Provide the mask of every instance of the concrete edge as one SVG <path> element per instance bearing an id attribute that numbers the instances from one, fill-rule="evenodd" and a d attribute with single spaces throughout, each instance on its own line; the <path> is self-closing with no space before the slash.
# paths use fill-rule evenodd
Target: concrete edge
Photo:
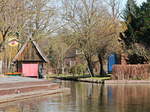
<path id="1" fill-rule="evenodd" d="M 5 88 L 0 88 L 0 92 L 2 90 L 7 90 L 18 89 L 22 89 L 27 88 L 36 87 L 49 86 L 49 87 L 52 86 L 58 85 L 59 87 L 59 85 L 55 83 L 52 83 L 48 84 L 44 84 L 38 85 L 26 86 L 27 85 L 17 87 Z"/>
<path id="2" fill-rule="evenodd" d="M 0 97 L 0 104 L 5 103 L 12 102 L 20 100 L 23 100 L 36 97 L 41 97 L 51 95 L 57 94 L 61 94 L 65 93 L 70 94 L 70 89 L 68 88 L 62 88 L 58 90 L 50 90 L 44 91 L 32 92 L 20 94 L 11 95 L 3 96 Z"/>

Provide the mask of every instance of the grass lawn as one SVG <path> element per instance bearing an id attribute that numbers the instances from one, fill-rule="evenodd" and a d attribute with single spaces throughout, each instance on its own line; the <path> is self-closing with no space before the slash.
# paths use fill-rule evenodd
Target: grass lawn
<path id="1" fill-rule="evenodd" d="M 47 75 L 48 80 L 50 78 L 59 78 L 64 79 L 62 78 L 67 79 L 75 79 L 88 80 L 108 80 L 112 77 L 110 77 L 111 75 L 110 74 L 106 76 L 105 74 L 105 76 L 101 76 L 97 75 L 94 77 L 89 76 L 91 75 L 86 74 L 82 75 L 84 74 L 80 75 L 76 75 L 74 76 L 71 74 L 51 74 Z"/>

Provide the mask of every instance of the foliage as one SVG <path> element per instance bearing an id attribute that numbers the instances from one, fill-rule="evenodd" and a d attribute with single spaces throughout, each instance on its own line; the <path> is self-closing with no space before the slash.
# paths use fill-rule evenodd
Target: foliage
<path id="1" fill-rule="evenodd" d="M 58 15 L 58 11 L 55 6 L 51 6 L 51 0 L 0 0 L 0 53 L 7 47 L 3 44 L 7 44 L 8 38 L 15 35 L 20 43 L 18 47 L 20 47 L 25 40 L 30 36 L 36 41 L 41 42 L 41 47 L 45 46 L 44 47 L 52 66 L 56 69 L 58 73 L 64 73 L 66 68 L 65 61 L 66 55 L 69 49 L 74 48 L 78 49 L 82 52 L 82 56 L 86 61 L 87 66 L 88 64 L 88 70 L 91 75 L 94 76 L 93 64 L 95 60 L 94 59 L 96 56 L 96 61 L 99 61 L 100 69 L 100 74 L 103 74 L 103 64 L 108 55 L 114 52 L 120 53 L 121 49 L 119 41 L 119 34 L 122 29 L 120 24 L 124 24 L 125 30 L 121 36 L 123 42 L 123 46 L 126 53 L 128 53 L 128 63 L 133 64 L 142 63 L 148 63 L 150 59 L 149 47 L 150 41 L 150 9 L 150 1 L 148 0 L 140 6 L 137 6 L 135 0 L 128 0 L 127 3 L 126 8 L 123 13 L 124 22 L 121 23 L 119 19 L 120 11 L 119 5 L 121 1 L 117 0 L 62 0 L 61 7 L 59 14 L 62 18 L 57 19 Z M 71 68 L 71 72 L 76 74 L 84 72 L 85 68 L 81 65 L 76 65 Z M 15 50 L 8 53 L 8 59 L 4 59 L 11 61 L 13 57 L 17 51 Z M 52 35 L 50 35 L 54 30 L 59 28 L 62 24 L 66 24 L 60 30 Z M 47 44 L 43 44 L 42 41 L 46 41 Z M 58 19 L 60 22 L 58 25 Z"/>
<path id="2" fill-rule="evenodd" d="M 46 51 L 48 52 L 48 56 L 51 62 L 51 65 L 56 69 L 58 73 L 60 73 L 64 74 L 65 70 L 65 59 L 67 51 L 71 48 L 71 45 L 68 45 L 65 41 L 65 34 L 61 33 L 62 34 L 58 34 L 60 35 L 49 39 L 49 47 L 47 47 Z"/>
<path id="3" fill-rule="evenodd" d="M 70 68 L 70 73 L 75 74 L 84 74 L 86 71 L 86 66 L 82 64 L 78 64 L 73 66 Z"/>
<path id="4" fill-rule="evenodd" d="M 72 37 L 74 38 L 67 38 L 72 40 L 73 44 L 74 45 L 82 51 L 85 58 L 87 62 L 89 73 L 93 76 L 94 76 L 93 65 L 93 60 L 92 58 L 96 55 L 102 54 L 101 55 L 103 61 L 105 56 L 105 54 L 109 52 L 113 52 L 112 45 L 116 50 L 115 45 L 117 45 L 117 38 L 116 38 L 118 34 L 118 26 L 117 18 L 110 16 L 109 10 L 105 8 L 104 2 L 103 2 L 100 0 L 94 1 L 96 0 L 89 0 L 91 1 L 83 0 L 74 0 L 70 1 L 68 0 L 64 0 L 63 3 L 64 12 L 62 15 L 64 21 L 69 23 L 67 27 L 67 29 L 71 30 L 73 36 Z M 115 7 L 114 5 L 110 7 Z M 116 11 L 115 14 L 111 14 L 114 15 L 116 15 Z M 113 3 L 115 2 L 111 2 L 109 3 Z"/>
<path id="5" fill-rule="evenodd" d="M 16 49 L 13 51 L 8 49 L 15 49 L 13 48 L 9 48 L 8 45 L 9 40 L 13 35 L 17 39 L 20 44 L 19 45 L 17 49 L 17 53 L 18 52 L 18 48 L 20 49 L 20 48 L 26 40 L 28 40 L 29 37 L 31 37 L 36 41 L 43 40 L 43 39 L 48 37 L 58 26 L 55 24 L 57 20 L 55 17 L 55 21 L 53 20 L 56 13 L 55 7 L 52 7 L 51 4 L 51 0 L 0 0 L 0 51 L 1 53 L 0 58 L 3 60 L 5 68 L 7 68 L 9 67 L 13 57 L 16 55 Z M 9 55 L 2 57 L 4 54 L 5 56 L 7 52 Z"/>
<path id="6" fill-rule="evenodd" d="M 149 47 L 150 41 L 150 1 L 146 1 L 148 2 L 143 3 L 138 12 L 139 12 L 138 18 L 137 23 L 138 21 L 138 28 L 139 30 L 135 33 L 137 34 L 137 38 L 138 42 L 143 44 L 147 47 Z"/>
<path id="7" fill-rule="evenodd" d="M 150 42 L 149 33 L 150 27 L 149 29 L 150 23 L 149 18 L 150 20 L 149 10 L 150 6 L 148 1 L 142 4 L 142 6 L 137 6 L 134 0 L 128 0 L 126 8 L 124 11 L 124 17 L 123 17 L 125 21 L 127 28 L 127 29 L 122 37 L 123 43 L 124 41 L 125 49 L 128 54 L 128 63 L 134 64 L 141 63 L 148 63 L 150 59 L 149 46 L 149 40 Z"/>

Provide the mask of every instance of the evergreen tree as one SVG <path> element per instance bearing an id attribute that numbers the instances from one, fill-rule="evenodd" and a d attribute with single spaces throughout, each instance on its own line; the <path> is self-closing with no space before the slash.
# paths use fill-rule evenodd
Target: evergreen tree
<path id="1" fill-rule="evenodd" d="M 145 48 L 149 48 L 150 46 L 149 47 L 150 43 L 150 0 L 147 0 L 147 2 L 143 3 L 141 7 L 140 7 L 138 20 L 139 26 L 139 31 L 135 33 L 137 33 L 137 38 L 138 42 L 143 44 L 147 47 Z"/>
<path id="2" fill-rule="evenodd" d="M 125 21 L 127 28 L 128 29 L 124 32 L 124 36 L 122 36 L 122 39 L 124 43 L 126 50 L 128 54 L 128 63 L 131 64 L 135 64 L 142 63 L 140 64 L 147 63 L 150 59 L 150 54 L 148 48 L 150 47 L 148 46 L 150 43 L 150 39 L 149 35 L 150 31 L 150 9 L 149 0 L 145 3 L 141 4 L 143 5 L 139 7 L 137 6 L 135 1 L 133 0 L 128 0 L 127 2 L 126 9 L 125 9 L 123 14 L 123 18 Z"/>
<path id="3" fill-rule="evenodd" d="M 135 2 L 134 0 L 128 0 L 126 5 L 126 9 L 125 9 L 123 14 L 123 18 L 125 21 L 127 28 L 127 29 L 124 33 L 125 35 L 123 39 L 127 48 L 130 48 L 132 44 L 136 41 L 135 37 L 136 33 L 135 35 L 136 26 L 137 12 L 138 7 Z"/>

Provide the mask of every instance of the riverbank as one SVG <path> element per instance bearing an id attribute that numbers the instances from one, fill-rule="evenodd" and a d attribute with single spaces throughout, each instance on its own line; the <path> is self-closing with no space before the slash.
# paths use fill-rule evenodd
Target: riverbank
<path id="1" fill-rule="evenodd" d="M 58 75 L 60 76 L 53 75 L 49 76 L 51 75 L 47 76 L 47 79 L 51 79 L 51 78 L 63 80 L 75 81 L 82 82 L 97 83 L 104 84 L 105 79 L 106 80 L 110 80 L 111 79 L 110 75 L 106 75 L 100 76 L 96 75 L 95 77 L 92 77 L 89 75 L 73 76 L 67 75 Z"/>
<path id="2" fill-rule="evenodd" d="M 65 80 L 73 81 L 82 82 L 94 83 L 105 84 L 109 84 L 107 85 L 112 84 L 150 84 L 150 80 L 111 80 L 111 79 L 110 75 L 106 76 L 107 75 L 103 76 L 99 77 L 101 76 L 97 77 L 99 76 L 96 77 L 92 77 L 88 75 L 84 75 L 86 76 L 52 76 L 47 78 L 52 78 L 56 79 Z"/>

